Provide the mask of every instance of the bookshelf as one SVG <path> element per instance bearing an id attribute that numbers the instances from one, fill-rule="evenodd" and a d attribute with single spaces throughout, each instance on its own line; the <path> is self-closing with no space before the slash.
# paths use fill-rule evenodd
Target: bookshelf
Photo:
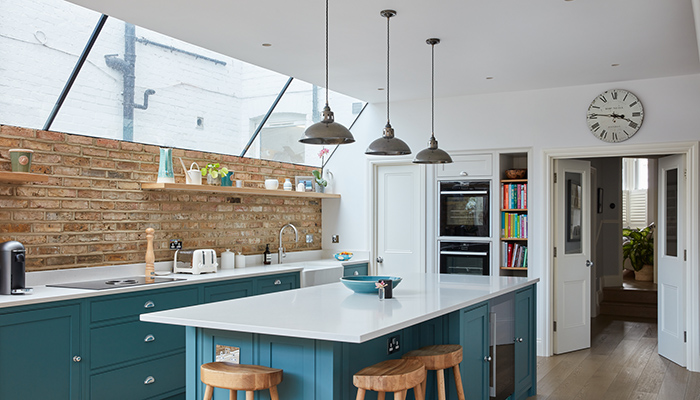
<path id="1" fill-rule="evenodd" d="M 529 219 L 528 214 L 528 196 L 529 188 L 528 179 L 506 179 L 505 170 L 512 168 L 527 168 L 527 153 L 501 154 L 501 175 L 504 179 L 500 179 L 500 274 L 504 276 L 527 276 L 529 255 L 528 244 Z"/>

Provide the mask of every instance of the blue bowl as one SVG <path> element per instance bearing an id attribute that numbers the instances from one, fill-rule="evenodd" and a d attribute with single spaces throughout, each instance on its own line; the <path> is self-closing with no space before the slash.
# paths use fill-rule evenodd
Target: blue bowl
<path id="1" fill-rule="evenodd" d="M 343 254 L 337 253 L 335 254 L 334 255 L 335 259 L 339 261 L 347 261 L 351 259 L 353 255 L 351 254 Z"/>
<path id="2" fill-rule="evenodd" d="M 357 293 L 372 293 L 376 294 L 378 290 L 375 285 L 375 283 L 383 280 L 392 280 L 392 288 L 394 288 L 401 282 L 402 278 L 393 276 L 348 276 L 340 279 L 345 286 Z"/>

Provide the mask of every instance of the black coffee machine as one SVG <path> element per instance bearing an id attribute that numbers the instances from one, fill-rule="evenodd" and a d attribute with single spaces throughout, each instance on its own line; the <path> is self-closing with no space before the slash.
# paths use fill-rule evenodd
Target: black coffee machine
<path id="1" fill-rule="evenodd" d="M 0 244 L 0 294 L 4 295 L 17 294 L 28 294 L 32 292 L 32 288 L 25 288 L 25 248 L 20 242 L 14 241 L 9 241 Z"/>

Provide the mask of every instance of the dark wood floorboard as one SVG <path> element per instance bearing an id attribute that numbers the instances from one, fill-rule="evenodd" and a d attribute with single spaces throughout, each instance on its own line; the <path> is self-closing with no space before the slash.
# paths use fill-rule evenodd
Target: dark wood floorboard
<path id="1" fill-rule="evenodd" d="M 658 355 L 657 330 L 656 321 L 638 318 L 623 318 L 602 315 L 592 320 L 591 348 L 551 357 L 539 357 L 537 363 L 538 380 L 537 395 L 528 400 L 557 400 L 561 399 L 590 400 L 700 400 L 700 373 L 689 372 L 686 368 L 681 367 Z"/>

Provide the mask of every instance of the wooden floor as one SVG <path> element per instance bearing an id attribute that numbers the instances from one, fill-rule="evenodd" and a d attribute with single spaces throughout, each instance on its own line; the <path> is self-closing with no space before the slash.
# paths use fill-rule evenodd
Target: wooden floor
<path id="1" fill-rule="evenodd" d="M 600 316 L 592 320 L 591 348 L 552 357 L 538 357 L 537 372 L 538 376 L 537 395 L 529 398 L 553 400 L 557 399 L 606 400 L 610 399 L 661 400 L 673 400 L 700 399 L 700 373 L 692 373 L 681 367 L 658 355 L 657 340 L 657 325 L 655 320 L 639 319 L 614 319 L 620 317 Z"/>

